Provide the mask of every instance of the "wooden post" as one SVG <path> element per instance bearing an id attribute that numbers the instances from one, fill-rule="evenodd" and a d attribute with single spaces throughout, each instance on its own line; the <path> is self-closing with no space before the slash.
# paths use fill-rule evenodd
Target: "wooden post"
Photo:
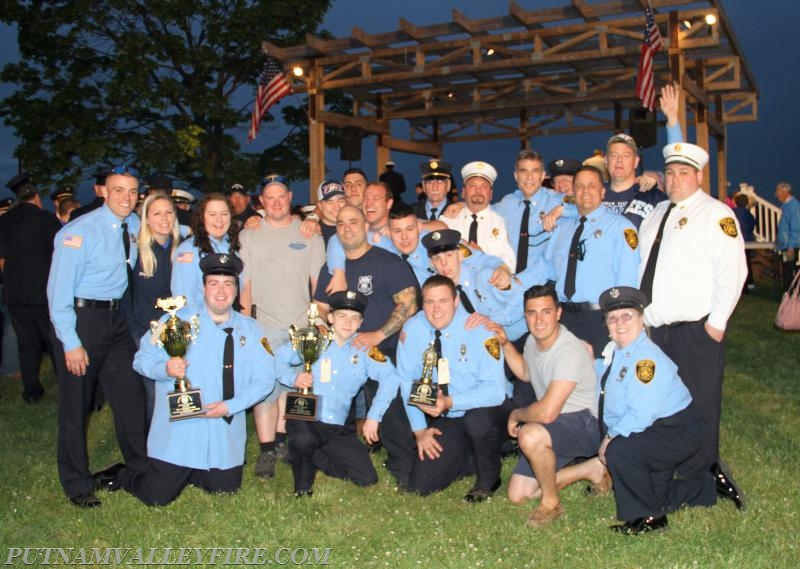
<path id="1" fill-rule="evenodd" d="M 717 193 L 720 200 L 724 201 L 727 197 L 729 181 L 727 177 L 727 123 L 725 119 L 723 103 L 721 95 L 715 95 L 715 101 L 716 117 L 723 129 L 723 136 L 716 136 L 717 146 L 717 161 L 718 183 Z"/>
<path id="2" fill-rule="evenodd" d="M 320 87 L 322 72 L 315 61 L 314 65 L 309 71 L 309 165 L 310 169 L 309 176 L 309 193 L 311 204 L 316 202 L 316 189 L 323 180 L 325 175 L 325 126 L 320 118 L 320 114 L 324 109 L 324 92 Z"/>
<path id="3" fill-rule="evenodd" d="M 696 144 L 711 154 L 709 135 L 709 130 L 707 116 L 708 110 L 704 104 L 700 101 L 696 101 L 694 105 Z M 695 65 L 697 74 L 696 83 L 702 92 L 704 88 L 704 66 L 702 60 L 698 60 Z M 710 194 L 710 173 L 711 169 L 710 164 L 705 167 L 702 187 L 703 191 Z"/>
<path id="4" fill-rule="evenodd" d="M 688 138 L 686 120 L 686 95 L 683 85 L 683 76 L 685 68 L 684 56 L 680 45 L 679 28 L 680 24 L 677 11 L 672 11 L 668 13 L 669 35 L 670 40 L 668 54 L 671 78 L 673 83 L 677 86 L 679 97 L 679 110 L 678 117 L 681 129 L 687 140 Z"/>

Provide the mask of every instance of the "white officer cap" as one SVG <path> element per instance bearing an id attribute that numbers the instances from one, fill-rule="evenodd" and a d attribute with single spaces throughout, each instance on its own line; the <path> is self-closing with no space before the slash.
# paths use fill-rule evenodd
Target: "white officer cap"
<path id="1" fill-rule="evenodd" d="M 190 204 L 194 202 L 195 198 L 189 191 L 182 189 L 175 188 L 171 190 L 171 196 L 173 200 L 177 203 L 186 203 Z"/>
<path id="2" fill-rule="evenodd" d="M 673 163 L 679 163 L 686 164 L 693 167 L 698 170 L 702 170 L 708 162 L 709 156 L 707 152 L 702 148 L 696 145 L 688 143 L 681 142 L 667 145 L 663 150 L 663 154 L 665 161 L 665 165 Z"/>
<path id="3" fill-rule="evenodd" d="M 470 178 L 474 176 L 479 176 L 489 181 L 490 185 L 493 185 L 497 177 L 497 171 L 492 165 L 481 161 L 475 161 L 467 164 L 462 168 L 461 173 L 464 184 Z"/>

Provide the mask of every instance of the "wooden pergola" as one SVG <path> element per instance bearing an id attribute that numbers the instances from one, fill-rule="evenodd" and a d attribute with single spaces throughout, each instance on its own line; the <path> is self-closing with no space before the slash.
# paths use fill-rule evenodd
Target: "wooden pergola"
<path id="1" fill-rule="evenodd" d="M 303 70 L 301 75 L 293 74 L 295 91 L 309 96 L 310 180 L 313 188 L 325 177 L 325 126 L 358 128 L 377 135 L 377 167 L 380 172 L 393 150 L 440 158 L 446 143 L 511 138 L 519 139 L 521 147 L 529 147 L 533 138 L 556 134 L 596 131 L 611 133 L 629 127 L 625 110 L 642 107 L 634 93 L 648 0 L 572 0 L 567 6 L 529 11 L 510 0 L 507 15 L 473 20 L 454 9 L 451 22 L 420 27 L 401 17 L 396 31 L 374 34 L 353 26 L 350 38 L 321 39 L 308 34 L 305 44 L 281 48 L 265 41 L 262 49 L 283 63 L 287 71 Z M 726 195 L 726 124 L 757 120 L 758 89 L 720 0 L 651 0 L 665 47 L 655 58 L 656 84 L 673 81 L 680 86 L 682 109 L 680 120 L 685 134 L 688 119 L 693 122 L 696 143 L 710 150 L 710 136 L 716 140 L 718 195 Z M 353 100 L 352 116 L 325 111 L 325 93 L 334 89 L 347 93 Z M 403 121 L 409 125 L 407 140 L 392 136 L 392 123 Z M 705 175 L 706 192 L 710 177 Z"/>

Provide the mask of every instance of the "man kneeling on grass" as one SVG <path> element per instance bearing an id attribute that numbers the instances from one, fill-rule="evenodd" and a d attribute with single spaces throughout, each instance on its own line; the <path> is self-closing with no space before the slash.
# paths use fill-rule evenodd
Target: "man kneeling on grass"
<path id="1" fill-rule="evenodd" d="M 174 501 L 186 486 L 192 484 L 208 492 L 236 492 L 241 485 L 246 439 L 246 410 L 269 395 L 274 389 L 274 359 L 267 351 L 268 346 L 257 321 L 231 309 L 238 290 L 238 276 L 243 269 L 242 261 L 234 255 L 210 254 L 200 261 L 204 286 L 204 306 L 196 316 L 188 306 L 177 311 L 176 316 L 183 321 L 196 321 L 195 338 L 184 357 L 172 357 L 156 342 L 164 325 L 166 314 L 156 331 L 144 334 L 134 360 L 135 371 L 156 381 L 155 406 L 148 439 L 148 457 L 143 466 L 133 469 L 118 464 L 94 474 L 96 488 L 114 491 L 123 487 L 147 505 L 162 506 Z M 193 389 L 200 389 L 204 414 L 176 421 L 169 421 L 168 392 L 173 391 L 175 379 L 189 375 Z"/>
<path id="2" fill-rule="evenodd" d="M 524 313 L 530 335 L 526 341 L 523 354 L 519 353 L 498 323 L 487 325 L 496 335 L 502 347 L 507 364 L 516 377 L 531 383 L 537 398 L 532 405 L 512 411 L 508 419 L 508 434 L 518 438 L 521 454 L 509 484 L 508 493 L 510 501 L 517 504 L 540 497 L 540 503 L 528 516 L 527 525 L 534 527 L 544 526 L 564 514 L 557 489 L 575 480 L 565 481 L 556 473 L 576 458 L 596 455 L 600 437 L 597 418 L 596 378 L 593 359 L 586 345 L 559 323 L 561 312 L 554 287 L 546 285 L 536 285 L 524 292 Z M 605 470 L 598 464 L 595 480 L 605 491 L 610 483 Z"/>
<path id="3" fill-rule="evenodd" d="M 296 367 L 301 361 L 290 344 L 286 344 L 276 353 L 278 379 L 282 384 L 299 389 L 310 388 L 318 397 L 319 421 L 287 419 L 286 427 L 289 438 L 289 460 L 293 470 L 295 497 L 312 496 L 316 470 L 320 470 L 329 476 L 351 481 L 360 486 L 368 486 L 377 483 L 377 476 L 366 446 L 356 438 L 355 424 L 346 424 L 353 399 L 369 378 L 379 381 L 379 387 L 370 407 L 363 428 L 364 439 L 374 445 L 379 439 L 378 430 L 380 421 L 398 390 L 400 379 L 393 365 L 376 346 L 366 354 L 354 346 L 351 341 L 361 325 L 368 300 L 366 296 L 354 291 L 341 291 L 328 296 L 329 309 L 328 320 L 332 326 L 333 341 L 312 366 L 311 373 L 296 374 Z"/>

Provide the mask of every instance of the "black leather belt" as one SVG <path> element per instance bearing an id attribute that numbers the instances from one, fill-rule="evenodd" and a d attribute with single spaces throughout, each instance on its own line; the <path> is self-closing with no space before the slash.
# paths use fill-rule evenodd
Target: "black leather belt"
<path id="1" fill-rule="evenodd" d="M 120 299 L 106 300 L 100 300 L 77 298 L 74 298 L 74 306 L 77 308 L 96 308 L 110 310 L 118 310 L 120 306 Z"/>
<path id="2" fill-rule="evenodd" d="M 597 311 L 601 309 L 600 305 L 595 303 L 587 302 L 581 302 L 577 303 L 571 302 L 565 302 L 561 303 L 562 309 L 567 312 L 574 313 Z"/>

